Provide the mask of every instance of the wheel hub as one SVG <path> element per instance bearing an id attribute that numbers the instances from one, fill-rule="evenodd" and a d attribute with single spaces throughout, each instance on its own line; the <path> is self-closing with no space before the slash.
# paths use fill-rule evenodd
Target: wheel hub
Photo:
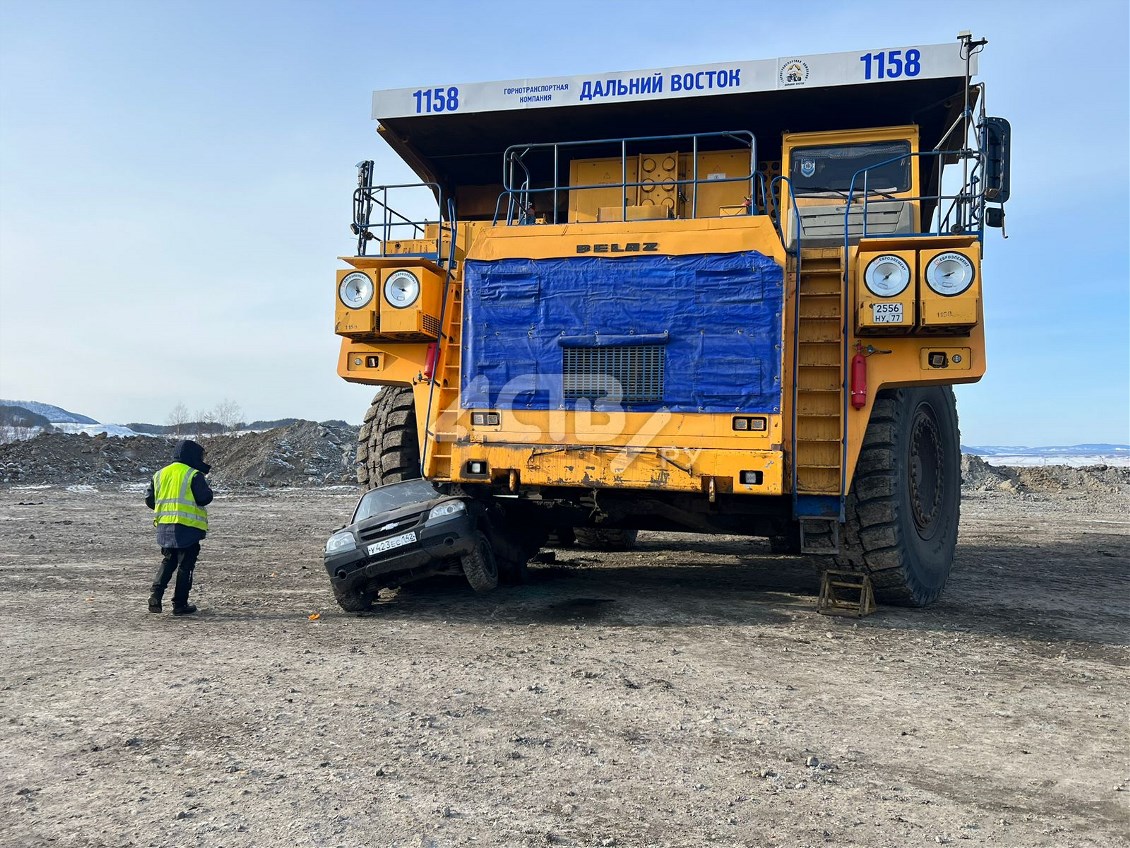
<path id="1" fill-rule="evenodd" d="M 925 539 L 930 536 L 942 508 L 944 479 L 943 469 L 944 463 L 941 437 L 936 419 L 928 407 L 919 407 L 916 411 L 910 434 L 909 488 L 913 516 L 920 535 Z"/>

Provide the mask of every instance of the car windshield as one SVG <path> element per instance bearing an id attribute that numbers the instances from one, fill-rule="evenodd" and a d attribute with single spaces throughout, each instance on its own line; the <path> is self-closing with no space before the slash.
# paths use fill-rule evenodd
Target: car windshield
<path id="1" fill-rule="evenodd" d="M 390 484 L 373 489 L 362 496 L 355 511 L 352 521 L 354 523 L 384 512 L 415 503 L 434 499 L 438 493 L 432 483 L 422 478 L 398 483 Z"/>
<path id="2" fill-rule="evenodd" d="M 910 187 L 910 144 L 904 141 L 797 148 L 791 153 L 790 178 L 796 195 L 805 195 L 825 193 L 846 193 L 851 187 L 853 175 L 865 168 L 870 170 L 865 174 L 859 174 L 855 180 L 855 192 L 862 193 L 865 180 L 868 192 L 891 193 L 907 191 Z"/>

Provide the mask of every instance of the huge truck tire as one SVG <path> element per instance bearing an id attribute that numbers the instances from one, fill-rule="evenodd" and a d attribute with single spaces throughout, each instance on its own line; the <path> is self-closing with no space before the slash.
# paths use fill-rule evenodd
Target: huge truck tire
<path id="1" fill-rule="evenodd" d="M 575 543 L 578 547 L 593 550 L 611 552 L 620 552 L 633 550 L 637 542 L 638 531 L 633 529 L 599 529 L 574 527 Z"/>
<path id="2" fill-rule="evenodd" d="M 382 389 L 375 395 L 359 432 L 357 454 L 357 480 L 365 491 L 390 483 L 419 478 L 421 474 L 419 443 L 413 393 L 410 387 L 390 386 Z"/>
<path id="3" fill-rule="evenodd" d="M 935 386 L 882 391 L 876 399 L 846 503 L 840 554 L 834 558 L 836 566 L 869 572 L 879 603 L 918 607 L 930 605 L 940 597 L 951 570 L 956 547 L 960 509 L 960 446 L 956 401 L 951 387 Z"/>

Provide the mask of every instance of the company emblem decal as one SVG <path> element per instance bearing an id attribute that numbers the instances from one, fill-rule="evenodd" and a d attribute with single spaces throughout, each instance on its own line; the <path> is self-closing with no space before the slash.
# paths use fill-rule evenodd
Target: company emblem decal
<path id="1" fill-rule="evenodd" d="M 810 159 L 803 159 L 800 163 L 800 172 L 803 177 L 810 178 L 815 174 L 816 168 L 815 160 Z"/>
<path id="2" fill-rule="evenodd" d="M 782 87 L 787 87 L 803 85 L 807 82 L 809 75 L 809 68 L 806 62 L 800 59 L 790 59 L 783 63 L 779 72 L 779 82 Z"/>

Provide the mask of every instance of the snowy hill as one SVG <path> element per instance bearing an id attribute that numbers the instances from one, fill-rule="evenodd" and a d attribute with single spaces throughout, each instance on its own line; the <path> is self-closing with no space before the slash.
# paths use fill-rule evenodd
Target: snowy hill
<path id="1" fill-rule="evenodd" d="M 34 401 L 0 399 L 0 406 L 18 406 L 44 417 L 53 424 L 69 424 L 96 425 L 101 423 L 92 418 L 65 410 L 59 407 Z"/>
<path id="2" fill-rule="evenodd" d="M 1017 466 L 1054 465 L 1082 466 L 1103 465 L 1130 467 L 1130 446 L 1105 443 L 1088 443 L 1069 446 L 1029 447 L 1025 446 L 961 446 L 962 453 L 979 456 L 994 465 Z"/>

